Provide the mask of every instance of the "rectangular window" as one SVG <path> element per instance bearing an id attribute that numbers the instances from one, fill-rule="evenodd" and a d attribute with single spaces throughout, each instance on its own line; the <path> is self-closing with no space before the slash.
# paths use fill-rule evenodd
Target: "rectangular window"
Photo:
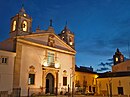
<path id="1" fill-rule="evenodd" d="M 130 66 L 127 66 L 127 70 L 130 70 Z"/>
<path id="2" fill-rule="evenodd" d="M 0 63 L 3 64 L 7 64 L 8 60 L 8 57 L 3 57 L 3 55 L 0 59 Z"/>
<path id="3" fill-rule="evenodd" d="M 67 86 L 67 77 L 63 77 L 63 86 Z"/>
<path id="4" fill-rule="evenodd" d="M 48 52 L 48 55 L 47 62 L 49 66 L 54 65 L 54 53 L 52 53 Z"/>
<path id="5" fill-rule="evenodd" d="M 35 83 L 35 74 L 29 74 L 28 84 L 30 85 L 34 85 Z"/>

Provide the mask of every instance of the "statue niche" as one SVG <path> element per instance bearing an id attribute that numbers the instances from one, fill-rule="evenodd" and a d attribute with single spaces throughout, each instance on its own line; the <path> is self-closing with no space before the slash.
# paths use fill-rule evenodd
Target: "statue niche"
<path id="1" fill-rule="evenodd" d="M 54 35 L 49 35 L 48 40 L 48 46 L 54 47 L 55 45 Z"/>

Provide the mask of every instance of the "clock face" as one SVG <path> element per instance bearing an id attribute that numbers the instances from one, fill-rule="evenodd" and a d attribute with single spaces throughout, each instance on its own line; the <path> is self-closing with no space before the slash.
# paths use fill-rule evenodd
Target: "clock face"
<path id="1" fill-rule="evenodd" d="M 13 23 L 12 27 L 12 31 L 15 31 L 16 29 L 16 20 L 14 20 Z"/>
<path id="2" fill-rule="evenodd" d="M 27 21 L 23 21 L 22 25 L 22 29 L 23 31 L 27 31 Z"/>

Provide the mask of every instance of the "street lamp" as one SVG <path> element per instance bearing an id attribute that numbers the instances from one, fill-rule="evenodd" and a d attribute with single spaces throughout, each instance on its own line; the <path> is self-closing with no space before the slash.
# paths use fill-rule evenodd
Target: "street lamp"
<path id="1" fill-rule="evenodd" d="M 70 88 L 71 86 L 71 79 L 75 76 L 73 67 L 69 69 L 73 70 L 72 71 L 72 73 L 70 75 Z M 74 96 L 74 80 L 72 83 L 72 97 Z"/>
<path id="2" fill-rule="evenodd" d="M 55 61 L 55 68 L 60 68 L 60 63 L 57 61 Z"/>

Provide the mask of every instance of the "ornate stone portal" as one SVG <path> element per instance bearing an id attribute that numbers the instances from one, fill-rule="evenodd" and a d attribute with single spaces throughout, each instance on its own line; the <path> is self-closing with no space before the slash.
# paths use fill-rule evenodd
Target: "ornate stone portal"
<path id="1" fill-rule="evenodd" d="M 49 68 L 43 68 L 42 81 L 42 85 L 43 89 L 42 87 L 43 90 L 42 90 L 44 94 L 58 94 L 58 70 L 57 69 Z"/>

